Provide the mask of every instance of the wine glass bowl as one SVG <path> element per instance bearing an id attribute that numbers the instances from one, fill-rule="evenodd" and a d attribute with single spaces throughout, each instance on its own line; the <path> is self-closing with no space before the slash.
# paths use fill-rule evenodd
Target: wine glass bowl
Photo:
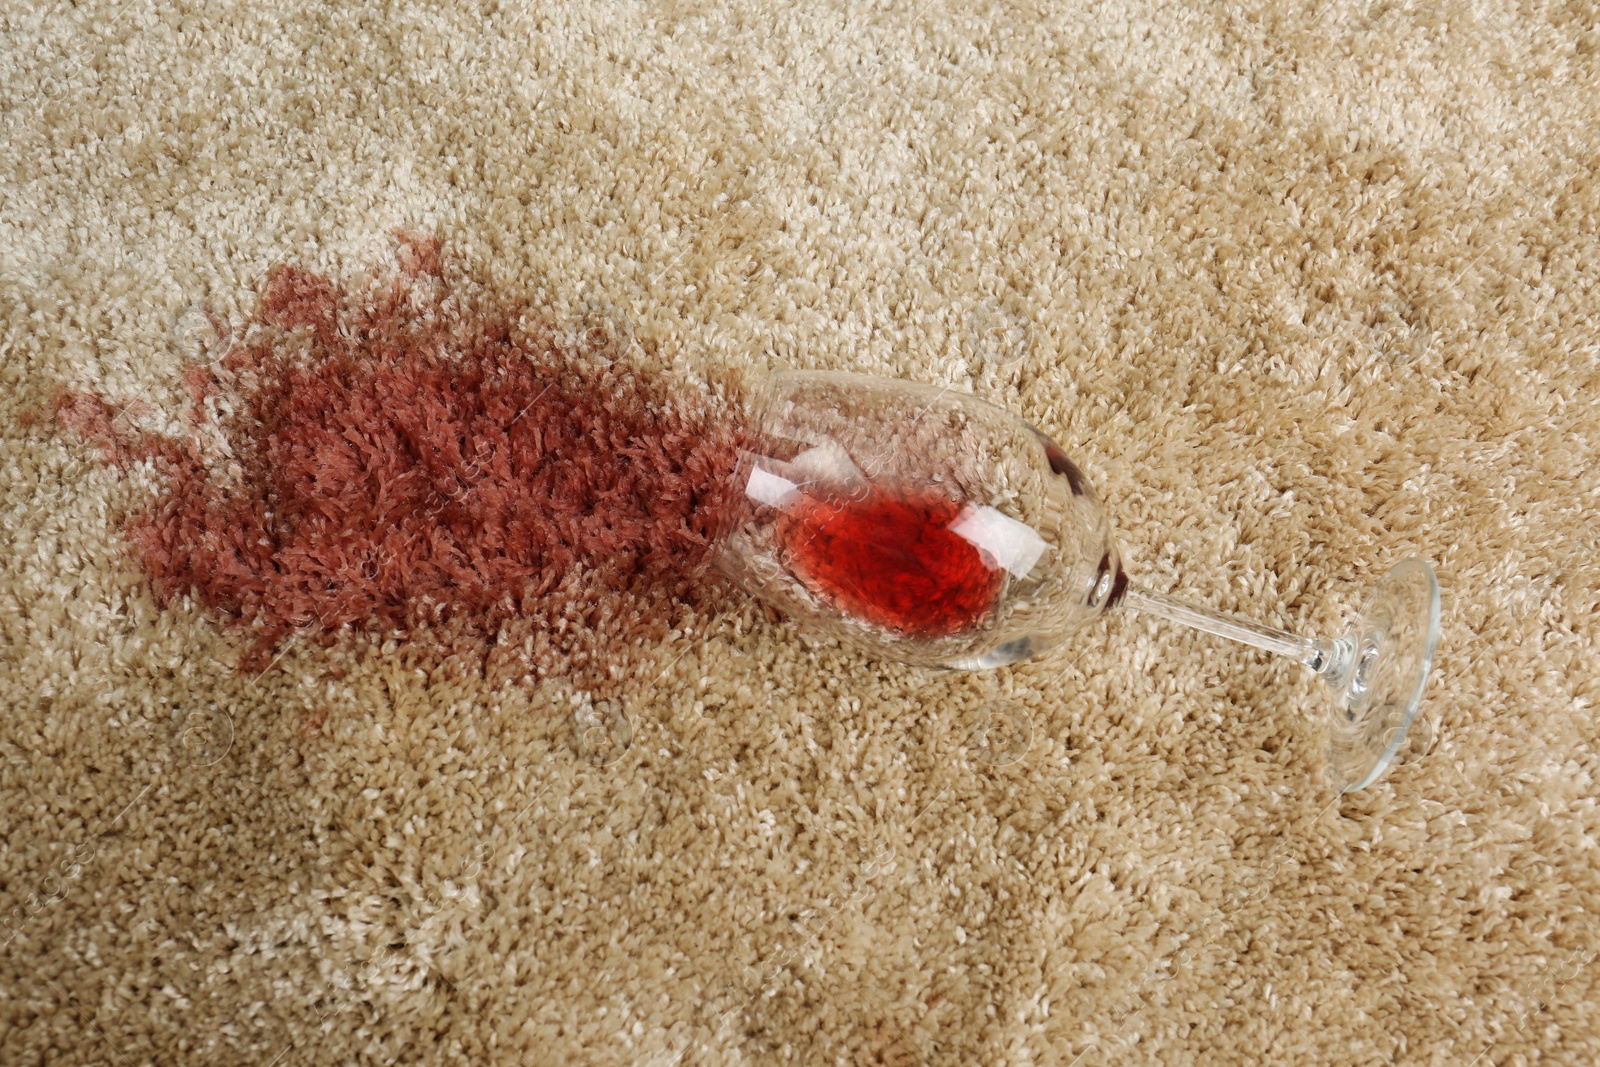
<path id="1" fill-rule="evenodd" d="M 1310 639 L 1129 585 L 1103 503 L 1058 444 L 1014 414 L 961 391 L 846 372 L 783 371 L 770 376 L 747 398 L 748 441 L 734 472 L 733 502 L 719 529 L 714 565 L 737 584 L 814 631 L 832 634 L 872 654 L 924 666 L 981 670 L 1037 657 L 1119 604 L 1293 658 L 1318 673 L 1332 690 L 1328 729 L 1328 768 L 1334 784 L 1345 791 L 1366 787 L 1417 748 L 1421 734 L 1409 736 L 1431 665 L 1439 630 L 1439 591 L 1431 566 L 1417 559 L 1400 563 L 1381 581 L 1351 631 L 1336 639 Z"/>
<path id="2" fill-rule="evenodd" d="M 749 406 L 754 445 L 743 453 L 735 474 L 738 505 L 716 559 L 716 566 L 740 585 L 814 630 L 832 633 L 877 655 L 926 666 L 992 667 L 1036 656 L 1113 605 L 1125 578 L 1104 508 L 1085 480 L 1056 445 L 1015 415 L 966 393 L 929 385 L 841 372 L 779 372 L 753 393 Z"/>

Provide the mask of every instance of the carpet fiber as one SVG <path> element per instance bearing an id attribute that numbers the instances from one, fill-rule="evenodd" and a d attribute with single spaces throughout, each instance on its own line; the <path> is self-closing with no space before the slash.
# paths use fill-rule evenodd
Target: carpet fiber
<path id="1" fill-rule="evenodd" d="M 1591 1063 L 1600 1057 L 1600 761 L 1595 716 L 1600 477 L 1600 17 L 1594 4 L 906 4 L 188 4 L 132 0 L 10 10 L 0 50 L 0 1061 L 9 1064 L 650 1064 Z M 1433 748 L 1368 791 L 1340 797 L 1322 776 L 1321 684 L 1296 665 L 1120 611 L 1044 660 L 980 675 L 897 667 L 815 640 L 711 578 L 529 616 L 483 592 L 489 626 L 301 630 L 345 585 L 294 594 L 273 634 L 206 594 L 208 567 L 153 574 L 142 517 L 174 494 L 174 468 L 141 442 L 191 440 L 213 463 L 192 475 L 225 497 L 257 390 L 206 374 L 254 343 L 275 281 L 320 278 L 368 312 L 382 290 L 428 325 L 443 286 L 464 309 L 507 308 L 628 402 L 633 381 L 713 400 L 764 367 L 852 368 L 964 388 L 1015 410 L 1066 446 L 1107 501 L 1133 582 L 1310 634 L 1334 634 L 1386 566 L 1418 554 L 1440 569 L 1445 623 L 1427 703 Z M 274 547 L 254 575 L 303 573 Z M 351 409 L 383 413 L 367 385 L 350 385 Z"/>

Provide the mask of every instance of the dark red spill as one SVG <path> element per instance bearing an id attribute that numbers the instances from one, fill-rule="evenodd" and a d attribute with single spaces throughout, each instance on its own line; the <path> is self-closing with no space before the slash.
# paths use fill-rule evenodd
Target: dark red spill
<path id="1" fill-rule="evenodd" d="M 860 619 L 907 636 L 938 637 L 968 631 L 988 618 L 1000 593 L 1003 573 L 986 565 L 976 547 L 949 529 L 965 505 L 939 496 L 874 487 L 865 497 L 835 500 L 809 498 L 784 517 L 779 531 L 794 570 L 813 592 Z"/>
<path id="2" fill-rule="evenodd" d="M 166 478 L 157 502 L 126 524 L 134 551 L 164 604 L 187 593 L 226 623 L 255 630 L 263 653 L 292 632 L 329 640 L 340 632 L 444 629 L 523 649 L 542 673 L 603 664 L 607 647 L 625 646 L 675 612 L 702 576 L 740 441 L 739 424 L 704 390 L 671 386 L 626 363 L 604 338 L 573 341 L 527 309 L 477 293 L 469 298 L 445 277 L 437 245 L 408 239 L 401 248 L 406 271 L 394 281 L 351 290 L 292 266 L 270 272 L 255 316 L 215 365 L 188 368 L 192 433 L 186 440 L 132 431 L 120 410 L 96 397 L 69 393 L 57 398 L 56 417 L 119 466 L 149 459 Z"/>

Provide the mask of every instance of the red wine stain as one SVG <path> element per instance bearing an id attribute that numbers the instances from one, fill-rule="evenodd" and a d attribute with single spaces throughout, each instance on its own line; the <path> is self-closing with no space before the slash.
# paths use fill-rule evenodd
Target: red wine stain
<path id="1" fill-rule="evenodd" d="M 324 706 L 318 706 L 309 713 L 299 729 L 299 736 L 304 740 L 310 740 L 319 736 L 327 721 L 329 710 Z"/>
<path id="2" fill-rule="evenodd" d="M 136 431 L 116 406 L 88 393 L 62 393 L 55 417 L 120 469 L 148 460 L 164 478 L 157 500 L 125 523 L 129 543 L 163 605 L 191 595 L 224 625 L 253 631 L 258 641 L 241 669 L 256 669 L 293 633 L 329 645 L 342 634 L 430 635 L 516 653 L 533 673 L 617 673 L 614 653 L 663 632 L 696 597 L 741 441 L 739 422 L 708 391 L 670 383 L 628 363 L 603 335 L 573 340 L 535 310 L 450 278 L 438 243 L 405 237 L 400 245 L 401 273 L 387 281 L 343 287 L 326 277 L 287 265 L 268 273 L 256 312 L 215 364 L 185 368 L 191 433 L 181 438 Z"/>
<path id="3" fill-rule="evenodd" d="M 981 624 L 992 611 L 1000 591 L 1004 573 L 985 564 L 977 548 L 949 528 L 965 507 L 963 503 L 927 493 L 874 486 L 858 497 L 833 499 L 809 497 L 784 516 L 778 530 L 795 574 L 815 593 L 851 615 L 899 634 L 928 638 L 958 634 Z"/>

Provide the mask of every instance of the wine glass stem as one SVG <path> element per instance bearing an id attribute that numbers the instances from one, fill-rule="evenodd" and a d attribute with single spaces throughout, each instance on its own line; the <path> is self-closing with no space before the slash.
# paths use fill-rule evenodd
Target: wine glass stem
<path id="1" fill-rule="evenodd" d="M 1339 685 L 1348 669 L 1354 652 L 1353 643 L 1348 637 L 1335 640 L 1307 638 L 1250 620 L 1130 586 L 1121 602 L 1123 607 L 1150 614 L 1209 633 L 1292 658 L 1316 672 L 1332 685 Z"/>

